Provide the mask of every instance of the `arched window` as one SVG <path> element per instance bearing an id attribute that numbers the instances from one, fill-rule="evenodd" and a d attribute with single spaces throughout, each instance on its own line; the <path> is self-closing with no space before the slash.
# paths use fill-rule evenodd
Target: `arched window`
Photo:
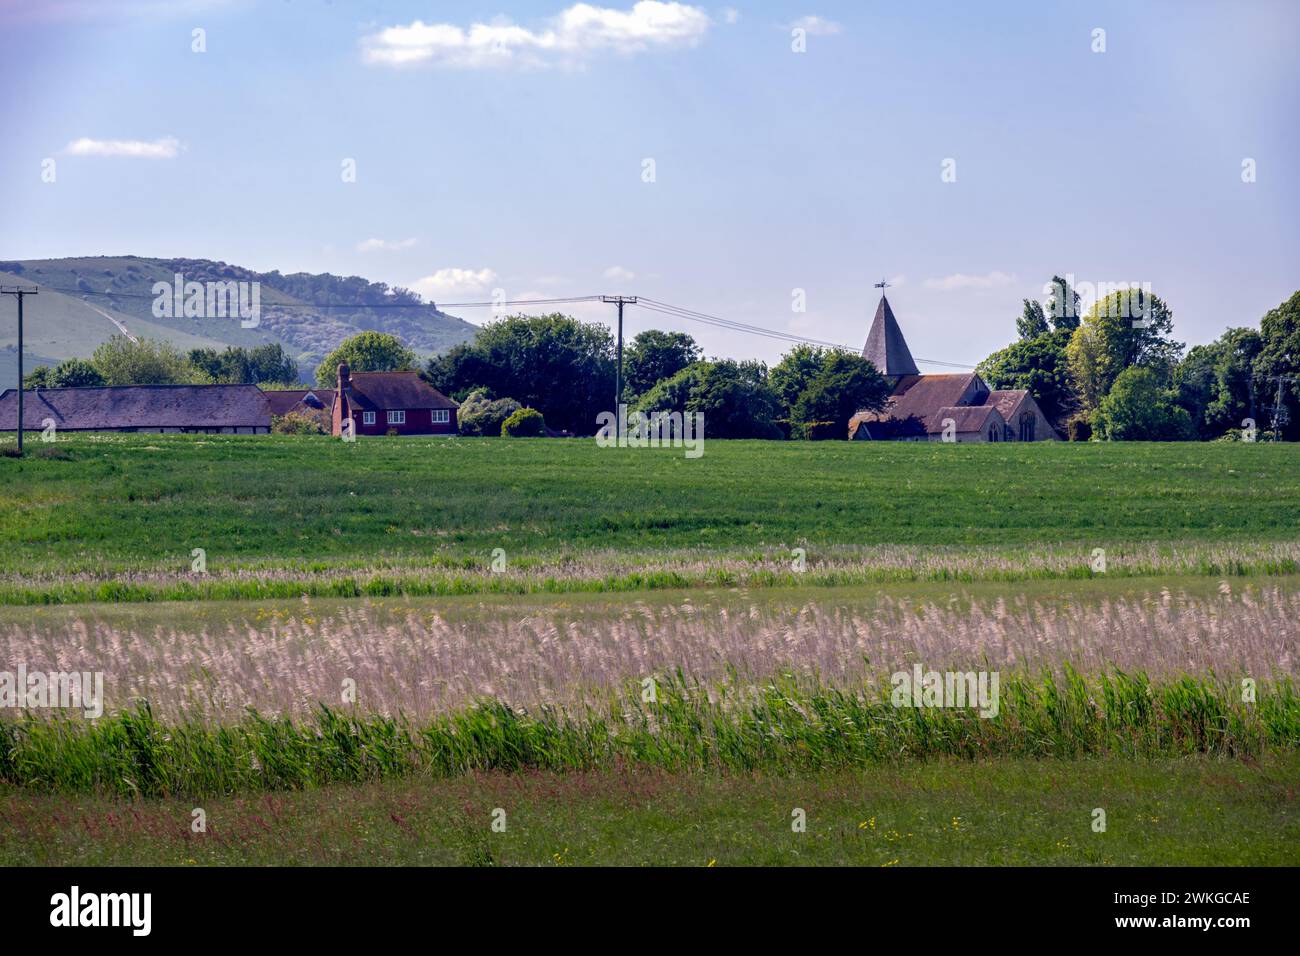
<path id="1" fill-rule="evenodd" d="M 1022 441 L 1034 441 L 1036 421 L 1033 415 L 1027 411 L 1021 414 L 1020 425 L 1020 435 Z"/>

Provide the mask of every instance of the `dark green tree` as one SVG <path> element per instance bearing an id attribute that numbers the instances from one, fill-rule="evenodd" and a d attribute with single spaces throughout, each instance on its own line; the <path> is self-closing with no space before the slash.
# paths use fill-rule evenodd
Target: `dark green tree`
<path id="1" fill-rule="evenodd" d="M 1092 423 L 1094 434 L 1108 440 L 1143 441 L 1172 441 L 1191 440 L 1197 437 L 1190 415 L 1177 401 L 1177 392 L 1165 387 L 1158 372 L 1150 368 L 1135 366 L 1126 369 L 1119 375 L 1094 414 Z"/>
<path id="2" fill-rule="evenodd" d="M 692 337 L 686 333 L 655 330 L 646 330 L 636 336 L 624 352 L 624 395 L 631 400 L 647 391 L 660 381 L 669 378 L 701 358 L 702 352 Z"/>
<path id="3" fill-rule="evenodd" d="M 989 356 L 977 366 L 977 371 L 991 389 L 1027 389 L 1047 416 L 1058 428 L 1076 405 L 1066 350 L 1071 334 L 1068 330 L 1048 332 L 1031 339 L 1022 339 Z"/>
<path id="4" fill-rule="evenodd" d="M 1263 345 L 1255 365 L 1260 398 L 1267 398 L 1260 405 L 1275 405 L 1280 394 L 1287 411 L 1282 433 L 1287 440 L 1300 439 L 1300 290 L 1287 300 L 1265 314 L 1261 321 L 1260 330 Z M 1268 421 L 1260 420 L 1261 427 L 1272 427 L 1270 414 Z"/>
<path id="5" fill-rule="evenodd" d="M 450 396 L 481 388 L 494 395 L 507 396 L 541 412 L 550 427 L 590 436 L 596 429 L 596 416 L 602 411 L 613 411 L 614 373 L 613 341 L 604 325 L 582 323 L 559 313 L 541 316 L 515 316 L 486 324 L 472 340 L 428 361 L 423 375 L 437 388 Z"/>
<path id="6" fill-rule="evenodd" d="M 820 372 L 813 378 L 794 404 L 791 414 L 792 437 L 848 439 L 848 421 L 860 410 L 876 411 L 882 409 L 892 390 L 892 384 L 880 374 L 872 362 L 854 354 L 836 351 L 827 355 Z"/>
<path id="7" fill-rule="evenodd" d="M 1179 403 L 1188 411 L 1201 439 L 1219 438 L 1230 430 L 1242 428 L 1245 418 L 1259 419 L 1255 363 L 1263 347 L 1263 338 L 1257 330 L 1235 327 L 1228 330 L 1213 343 L 1192 347 L 1173 373 Z"/>

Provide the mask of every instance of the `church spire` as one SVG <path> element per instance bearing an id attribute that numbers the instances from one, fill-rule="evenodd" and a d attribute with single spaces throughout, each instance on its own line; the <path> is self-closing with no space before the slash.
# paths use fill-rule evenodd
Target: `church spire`
<path id="1" fill-rule="evenodd" d="M 862 353 L 863 357 L 873 362 L 882 375 L 889 377 L 921 374 L 914 362 L 900 327 L 883 292 L 884 282 L 876 286 L 882 289 L 882 295 Z"/>

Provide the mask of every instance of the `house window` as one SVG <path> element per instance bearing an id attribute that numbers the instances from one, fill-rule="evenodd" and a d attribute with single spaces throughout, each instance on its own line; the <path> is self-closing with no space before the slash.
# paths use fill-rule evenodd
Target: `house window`
<path id="1" fill-rule="evenodd" d="M 998 433 L 995 425 L 994 427 L 991 427 L 988 433 L 988 442 L 998 442 Z"/>
<path id="2" fill-rule="evenodd" d="M 387 423 L 391 425 L 394 424 L 405 424 L 405 410 L 391 410 L 387 412 Z"/>
<path id="3" fill-rule="evenodd" d="M 431 420 L 433 424 L 445 423 L 449 423 L 449 409 L 435 409 L 431 411 L 432 416 Z"/>
<path id="4" fill-rule="evenodd" d="M 371 425 L 375 424 L 376 414 L 372 411 L 365 411 L 363 414 L 363 425 Z"/>

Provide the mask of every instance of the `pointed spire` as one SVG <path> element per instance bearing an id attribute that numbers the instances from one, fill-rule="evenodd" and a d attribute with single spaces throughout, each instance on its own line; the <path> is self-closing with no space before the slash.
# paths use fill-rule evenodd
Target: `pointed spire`
<path id="1" fill-rule="evenodd" d="M 886 297 L 882 294 L 880 301 L 861 356 L 873 362 L 881 373 L 886 376 L 920 375 L 914 362 L 901 330 Z"/>

